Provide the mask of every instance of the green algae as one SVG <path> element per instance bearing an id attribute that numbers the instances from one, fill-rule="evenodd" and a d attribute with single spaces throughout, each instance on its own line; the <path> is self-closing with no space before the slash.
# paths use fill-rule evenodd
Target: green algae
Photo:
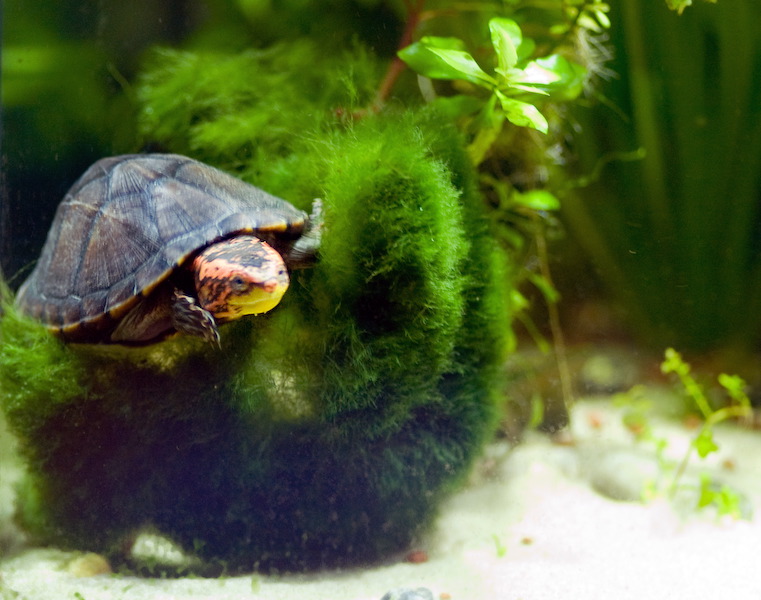
<path id="1" fill-rule="evenodd" d="M 432 111 L 399 111 L 351 122 L 337 115 L 338 93 L 326 93 L 298 106 L 285 103 L 294 93 L 295 78 L 271 73 L 251 53 L 228 60 L 248 62 L 248 70 L 222 68 L 228 88 L 217 90 L 219 60 L 195 63 L 190 55 L 165 55 L 143 81 L 144 111 L 156 118 L 143 126 L 171 150 L 192 153 L 202 139 L 205 157 L 306 208 L 317 195 L 324 201 L 325 225 L 320 259 L 314 268 L 294 273 L 292 285 L 281 306 L 270 314 L 224 326 L 220 351 L 181 337 L 144 349 L 65 346 L 38 325 L 20 317 L 9 304 L 0 323 L 3 351 L 0 361 L 1 398 L 29 471 L 19 493 L 19 520 L 37 541 L 122 556 L 124 540 L 147 523 L 200 558 L 236 569 L 307 569 L 376 560 L 406 547 L 429 526 L 441 499 L 462 480 L 494 426 L 509 323 L 509 269 L 491 234 L 461 136 Z M 202 137 L 241 109 L 238 103 L 220 105 L 217 97 L 236 98 L 235 85 L 243 89 L 280 76 L 279 102 L 256 98 L 261 117 L 241 122 L 248 135 Z M 196 65 L 198 86 L 180 107 L 169 98 L 187 73 L 176 61 Z M 347 103 L 362 83 L 334 87 L 350 91 Z M 254 102 L 241 92 L 241 104 Z"/>

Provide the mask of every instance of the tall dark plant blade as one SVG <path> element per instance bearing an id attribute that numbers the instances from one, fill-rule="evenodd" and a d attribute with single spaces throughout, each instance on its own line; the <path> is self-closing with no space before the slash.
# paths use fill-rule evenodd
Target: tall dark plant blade
<path id="1" fill-rule="evenodd" d="M 748 346 L 761 330 L 761 99 L 761 36 L 757 27 L 761 19 L 761 4 L 753 0 L 694 5 L 680 16 L 661 5 L 638 0 L 614 1 L 612 40 L 616 55 L 613 67 L 621 76 L 604 87 L 603 92 L 629 119 L 601 106 L 581 119 L 588 120 L 580 149 L 587 170 L 605 153 L 644 147 L 647 156 L 639 162 L 618 162 L 605 169 L 602 180 L 565 202 L 565 215 L 577 238 L 598 266 L 611 290 L 624 302 L 634 328 L 653 344 L 704 350 L 726 346 Z"/>

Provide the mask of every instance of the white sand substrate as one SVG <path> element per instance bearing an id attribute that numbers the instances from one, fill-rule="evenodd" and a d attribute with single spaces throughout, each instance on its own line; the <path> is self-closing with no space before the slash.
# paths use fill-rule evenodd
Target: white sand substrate
<path id="1" fill-rule="evenodd" d="M 428 588 L 436 600 L 560 600 L 761 599 L 761 433 L 728 425 L 718 427 L 716 437 L 720 450 L 701 463 L 695 456 L 680 483 L 680 490 L 673 499 L 667 491 L 674 472 L 670 461 L 679 462 L 696 432 L 675 421 L 653 420 L 656 433 L 669 441 L 664 461 L 657 462 L 654 445 L 637 441 L 621 423 L 621 411 L 605 400 L 580 401 L 573 410 L 570 443 L 561 444 L 534 432 L 513 448 L 503 441 L 489 447 L 469 486 L 445 503 L 434 529 L 418 549 L 427 552 L 428 560 L 415 565 L 399 557 L 385 565 L 348 571 L 277 577 L 252 575 L 213 579 L 151 579 L 111 574 L 76 576 L 70 565 L 80 555 L 52 549 L 22 548 L 0 560 L 0 599 L 12 598 L 12 591 L 29 600 L 211 599 L 220 600 L 378 600 L 393 588 Z M 699 474 L 707 473 L 737 494 L 745 519 L 718 515 L 714 508 L 696 509 Z M 656 481 L 654 499 L 641 501 L 642 491 Z M 2 517 L 8 519 L 7 494 L 0 496 L 4 503 Z M 12 469 L 4 469 L 6 482 L 13 475 Z"/>

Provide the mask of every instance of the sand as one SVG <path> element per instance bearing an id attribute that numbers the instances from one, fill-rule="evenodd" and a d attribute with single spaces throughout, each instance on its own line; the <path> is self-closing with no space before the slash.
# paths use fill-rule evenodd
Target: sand
<path id="1" fill-rule="evenodd" d="M 0 559 L 0 598 L 12 598 L 12 590 L 29 600 L 64 599 L 163 599 L 380 600 L 387 591 L 397 588 L 428 588 L 437 600 L 646 599 L 761 599 L 761 577 L 755 568 L 761 544 L 761 433 L 722 425 L 715 435 L 721 450 L 702 462 L 694 459 L 682 479 L 682 489 L 672 499 L 666 491 L 673 469 L 658 460 L 653 444 L 637 442 L 621 421 L 621 411 L 606 400 L 581 400 L 573 409 L 569 438 L 573 443 L 560 444 L 545 435 L 530 433 L 516 448 L 503 441 L 490 446 L 468 486 L 445 503 L 435 527 L 419 547 L 428 554 L 427 562 L 412 564 L 400 556 L 381 566 L 349 571 L 275 577 L 256 575 L 214 579 L 151 579 L 109 574 L 74 576 L 71 563 L 82 554 L 37 548 L 21 548 Z M 719 515 L 714 508 L 697 509 L 697 488 L 702 472 L 727 485 L 741 500 L 742 519 Z M 695 432 L 676 421 L 653 419 L 655 433 L 668 441 L 666 461 L 679 461 Z M 2 519 L 9 515 L 7 485 L 16 471 L 7 466 L 3 471 Z M 652 500 L 641 501 L 642 492 L 658 476 L 663 480 Z"/>

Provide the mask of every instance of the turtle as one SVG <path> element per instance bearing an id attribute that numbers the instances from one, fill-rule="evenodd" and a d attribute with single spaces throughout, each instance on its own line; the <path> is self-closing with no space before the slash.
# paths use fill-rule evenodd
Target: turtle
<path id="1" fill-rule="evenodd" d="M 280 199 L 217 168 L 178 154 L 128 154 L 101 159 L 92 165 L 69 190 L 58 207 L 46 241 L 34 269 L 19 288 L 15 302 L 21 312 L 42 322 L 48 329 L 69 343 L 148 345 L 184 333 L 220 345 L 219 325 L 243 316 L 268 312 L 278 305 L 290 283 L 289 271 L 315 263 L 322 230 L 321 200 L 314 200 L 311 215 Z"/>

